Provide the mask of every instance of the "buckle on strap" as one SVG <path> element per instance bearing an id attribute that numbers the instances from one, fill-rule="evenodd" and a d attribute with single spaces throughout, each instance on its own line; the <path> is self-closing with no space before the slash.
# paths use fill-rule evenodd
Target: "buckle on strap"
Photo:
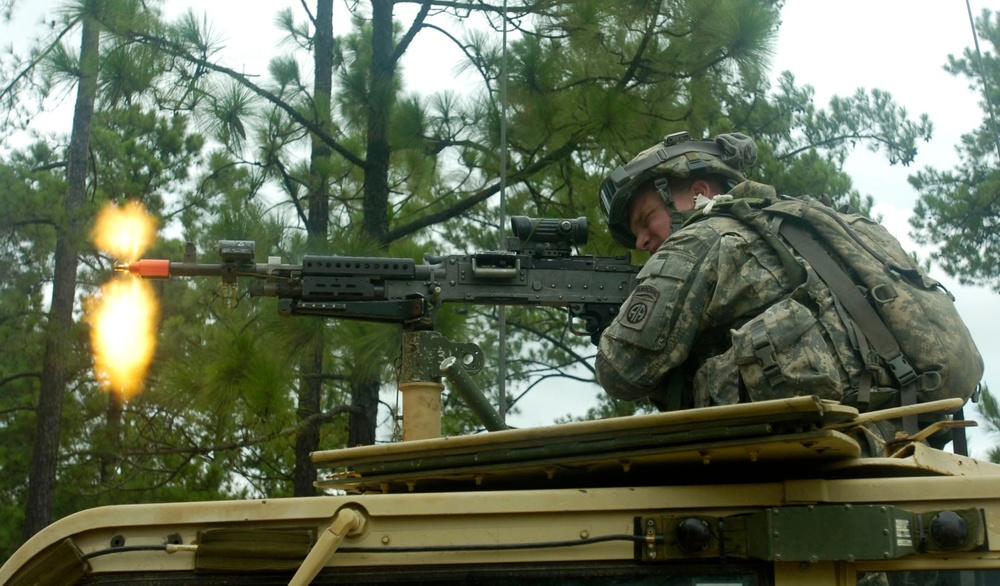
<path id="1" fill-rule="evenodd" d="M 905 387 L 916 382 L 918 377 L 913 369 L 904 356 L 901 354 L 894 358 L 886 361 L 892 374 L 901 387 Z"/>
<path id="2" fill-rule="evenodd" d="M 785 378 L 780 369 L 776 361 L 776 356 L 773 346 L 768 338 L 766 329 L 762 321 L 754 321 L 750 326 L 751 342 L 753 346 L 754 354 L 761 365 L 765 376 L 773 389 L 785 382 Z"/>

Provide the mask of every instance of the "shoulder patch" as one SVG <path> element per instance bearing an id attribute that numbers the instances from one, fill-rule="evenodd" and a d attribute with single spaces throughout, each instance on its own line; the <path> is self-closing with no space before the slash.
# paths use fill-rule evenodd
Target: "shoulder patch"
<path id="1" fill-rule="evenodd" d="M 659 295 L 659 291 L 654 287 L 647 285 L 640 285 L 633 291 L 628 305 L 619 321 L 622 326 L 638 331 L 642 331 L 652 313 Z"/>

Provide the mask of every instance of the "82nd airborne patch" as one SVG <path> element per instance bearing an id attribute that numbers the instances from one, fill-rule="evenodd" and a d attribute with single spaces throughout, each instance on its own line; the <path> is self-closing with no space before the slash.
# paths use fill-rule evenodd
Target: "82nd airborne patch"
<path id="1" fill-rule="evenodd" d="M 654 287 L 647 285 L 640 285 L 633 292 L 628 302 L 628 306 L 620 316 L 618 321 L 623 326 L 638 331 L 642 331 L 650 316 L 654 308 L 660 292 Z"/>

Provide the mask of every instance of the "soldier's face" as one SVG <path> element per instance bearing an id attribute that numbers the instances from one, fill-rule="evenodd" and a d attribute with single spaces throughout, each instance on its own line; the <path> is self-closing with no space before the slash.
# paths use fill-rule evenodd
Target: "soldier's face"
<path id="1" fill-rule="evenodd" d="M 671 234 L 671 216 L 661 196 L 654 187 L 650 186 L 642 191 L 633 199 L 630 210 L 630 230 L 636 237 L 636 249 L 655 252 L 660 246 Z"/>

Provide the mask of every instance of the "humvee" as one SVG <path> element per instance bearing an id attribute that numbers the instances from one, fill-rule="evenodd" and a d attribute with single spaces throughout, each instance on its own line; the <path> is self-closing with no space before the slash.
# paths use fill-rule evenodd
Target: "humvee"
<path id="1" fill-rule="evenodd" d="M 33 537 L 0 568 L 0 584 L 12 585 L 431 584 L 663 584 L 672 586 L 909 584 L 952 586 L 1000 584 L 1000 466 L 931 447 L 924 440 L 931 431 L 886 442 L 871 431 L 872 423 L 901 415 L 892 410 L 868 413 L 811 396 L 772 401 L 351 448 L 312 454 L 323 475 L 316 482 L 330 494 L 315 497 L 101 507 L 62 518 Z M 903 409 L 953 411 L 956 405 L 927 403 Z"/>

